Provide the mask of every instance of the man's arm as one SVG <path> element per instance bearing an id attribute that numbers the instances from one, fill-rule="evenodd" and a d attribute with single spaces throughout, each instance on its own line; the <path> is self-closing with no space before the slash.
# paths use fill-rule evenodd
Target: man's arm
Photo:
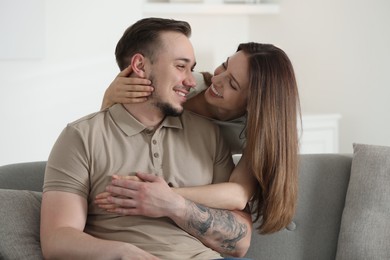
<path id="1" fill-rule="evenodd" d="M 169 217 L 179 226 L 184 230 L 197 238 L 207 246 L 223 254 L 240 257 L 244 256 L 249 248 L 252 230 L 252 225 L 250 214 L 243 211 L 230 211 L 226 210 L 209 208 L 195 203 L 188 200 L 173 191 L 162 178 L 149 174 L 138 173 L 137 176 L 145 182 L 141 182 L 127 179 L 116 179 L 112 180 L 112 185 L 107 187 L 107 191 L 114 195 L 107 198 L 108 202 L 118 205 L 112 209 L 108 209 L 108 211 L 124 215 L 141 215 L 151 217 Z"/>
<path id="2" fill-rule="evenodd" d="M 209 247 L 221 253 L 237 257 L 243 257 L 246 253 L 249 247 L 250 243 L 252 228 L 252 222 L 249 214 L 243 211 L 232 211 L 221 209 L 210 208 L 187 200 L 185 200 L 185 206 L 182 211 L 175 212 L 176 214 L 170 217 L 178 225 L 183 229 L 200 240 Z"/>
<path id="3" fill-rule="evenodd" d="M 43 255 L 45 259 L 129 259 L 135 255 L 150 259 L 157 259 L 146 252 L 130 244 L 114 241 L 102 240 L 91 236 L 83 232 L 85 226 L 87 213 L 87 201 L 81 196 L 71 193 L 55 191 L 48 191 L 43 193 L 41 211 L 41 243 Z"/>

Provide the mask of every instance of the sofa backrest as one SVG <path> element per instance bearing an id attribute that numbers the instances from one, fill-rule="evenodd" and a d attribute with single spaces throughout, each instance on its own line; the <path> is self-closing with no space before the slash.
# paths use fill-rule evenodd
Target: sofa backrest
<path id="1" fill-rule="evenodd" d="M 314 154 L 312 155 L 301 155 L 300 169 L 299 174 L 299 186 L 297 211 L 292 223 L 285 229 L 279 232 L 269 235 L 265 235 L 253 234 L 250 248 L 246 256 L 253 259 L 281 260 L 288 259 L 303 260 L 307 259 L 326 260 L 335 259 L 342 214 L 351 171 L 352 155 L 328 154 Z"/>
<path id="2" fill-rule="evenodd" d="M 254 230 L 251 245 L 246 257 L 253 259 L 281 260 L 286 259 L 291 260 L 320 259 L 335 259 L 341 220 L 351 169 L 352 155 L 328 154 L 320 154 L 316 155 L 301 155 L 299 179 L 299 187 L 297 211 L 292 223 L 285 230 L 269 235 L 260 235 Z M 43 178 L 46 162 L 31 162 L 0 166 L 0 189 L 8 189 L 42 191 Z"/>
<path id="3" fill-rule="evenodd" d="M 42 191 L 43 182 L 46 163 L 45 161 L 39 161 L 35 162 L 29 162 L 13 164 L 5 165 L 0 167 L 0 189 L 28 190 L 35 191 Z"/>

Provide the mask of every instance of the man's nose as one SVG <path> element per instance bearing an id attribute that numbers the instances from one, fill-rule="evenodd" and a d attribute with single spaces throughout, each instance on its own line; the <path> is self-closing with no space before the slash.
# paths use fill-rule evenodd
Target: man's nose
<path id="1" fill-rule="evenodd" d="M 189 72 L 183 83 L 185 86 L 190 87 L 191 87 L 191 88 L 196 86 L 196 82 L 195 77 L 194 77 L 192 72 Z"/>

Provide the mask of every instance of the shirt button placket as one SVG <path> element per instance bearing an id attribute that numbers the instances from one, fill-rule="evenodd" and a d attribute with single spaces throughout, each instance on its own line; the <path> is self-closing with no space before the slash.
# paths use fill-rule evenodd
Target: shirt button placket
<path id="1" fill-rule="evenodd" d="M 156 171 L 157 175 L 161 175 L 161 164 L 162 166 L 161 159 L 161 153 L 160 148 L 158 144 L 159 144 L 157 137 L 158 135 L 158 131 L 156 131 L 152 138 L 152 145 L 151 149 L 152 153 L 153 164 Z"/>

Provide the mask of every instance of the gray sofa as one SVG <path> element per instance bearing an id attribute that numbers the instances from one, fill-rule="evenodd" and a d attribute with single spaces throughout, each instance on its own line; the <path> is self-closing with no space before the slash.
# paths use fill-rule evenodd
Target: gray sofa
<path id="1" fill-rule="evenodd" d="M 335 154 L 301 155 L 300 168 L 298 205 L 296 215 L 293 221 L 286 229 L 271 235 L 259 235 L 254 231 L 250 248 L 246 257 L 253 259 L 297 259 L 390 259 L 390 147 L 363 145 L 355 145 L 353 154 Z M 41 259 L 39 243 L 39 211 L 45 162 L 31 162 L 0 166 L 0 226 L 2 237 L 0 244 L 0 259 Z"/>

